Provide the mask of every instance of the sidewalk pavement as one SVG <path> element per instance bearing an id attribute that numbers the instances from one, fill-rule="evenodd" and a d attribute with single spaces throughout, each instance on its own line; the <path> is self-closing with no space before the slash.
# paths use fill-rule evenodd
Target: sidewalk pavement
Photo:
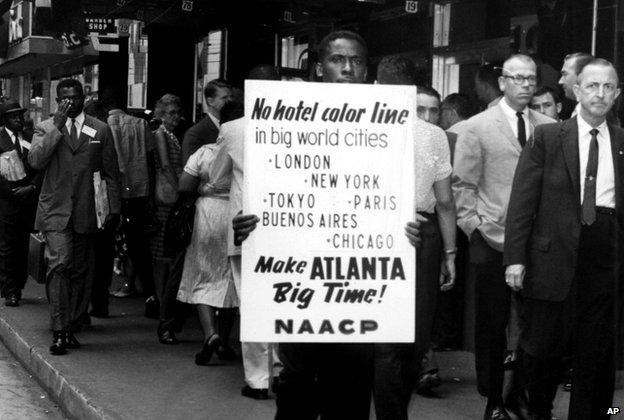
<path id="1" fill-rule="evenodd" d="M 92 325 L 76 335 L 83 346 L 77 350 L 70 350 L 67 356 L 51 356 L 48 351 L 51 340 L 47 303 L 44 286 L 29 282 L 23 295 L 21 306 L 17 308 L 0 307 L 0 338 L 10 350 L 59 404 L 70 419 L 212 419 L 252 420 L 273 418 L 275 411 L 274 395 L 267 401 L 257 401 L 240 396 L 240 389 L 244 383 L 241 363 L 217 363 L 213 366 L 199 367 L 194 364 L 194 354 L 201 348 L 202 334 L 196 319 L 190 319 L 178 337 L 183 343 L 170 346 L 158 344 L 156 333 L 157 321 L 143 317 L 143 301 L 139 298 L 111 299 L 111 317 L 106 319 L 92 318 Z M 485 402 L 476 392 L 473 354 L 462 352 L 437 353 L 443 384 L 437 389 L 439 398 L 427 398 L 415 395 L 410 404 L 410 417 L 426 420 L 449 419 L 474 419 L 482 417 Z M 555 413 L 558 419 L 566 418 L 568 393 L 559 392 Z M 624 406 L 624 391 L 617 391 L 614 406 Z"/>

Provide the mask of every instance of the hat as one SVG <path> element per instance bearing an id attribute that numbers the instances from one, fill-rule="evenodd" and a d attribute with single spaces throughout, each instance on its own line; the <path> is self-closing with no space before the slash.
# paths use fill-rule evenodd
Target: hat
<path id="1" fill-rule="evenodd" d="M 23 113 L 28 110 L 25 110 L 27 109 L 21 107 L 21 106 L 16 100 L 12 99 L 8 99 L 7 101 L 1 104 L 0 105 L 0 115 L 4 115 L 10 113 L 20 112 Z"/>

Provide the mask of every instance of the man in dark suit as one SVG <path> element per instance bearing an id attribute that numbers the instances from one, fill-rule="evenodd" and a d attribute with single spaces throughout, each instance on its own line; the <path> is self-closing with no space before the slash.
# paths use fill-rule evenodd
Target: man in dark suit
<path id="1" fill-rule="evenodd" d="M 53 343 L 49 351 L 56 355 L 66 354 L 66 348 L 78 348 L 79 344 L 74 335 L 80 328 L 88 307 L 94 275 L 94 237 L 98 227 L 95 204 L 94 177 L 97 172 L 106 183 L 110 212 L 104 222 L 104 227 L 118 223 L 121 204 L 120 196 L 118 163 L 110 129 L 105 123 L 83 113 L 84 97 L 82 85 L 74 79 L 65 79 L 57 85 L 57 98 L 58 108 L 53 117 L 37 125 L 28 159 L 32 167 L 44 171 L 44 178 L 35 221 L 35 228 L 44 232 L 46 239 L 45 255 L 48 262 L 47 277 L 47 289 L 51 310 L 51 324 L 53 332 Z"/>
<path id="2" fill-rule="evenodd" d="M 27 263 L 29 235 L 33 228 L 34 215 L 37 202 L 37 192 L 40 185 L 40 177 L 28 164 L 27 158 L 31 138 L 24 134 L 24 120 L 23 115 L 26 110 L 16 100 L 9 100 L 0 106 L 0 114 L 4 127 L 0 132 L 0 155 L 9 152 L 15 151 L 25 170 L 25 177 L 18 180 L 10 180 L 0 175 L 0 295 L 5 298 L 5 306 L 17 307 L 21 298 L 21 293 L 27 279 Z"/>
<path id="3" fill-rule="evenodd" d="M 206 102 L 207 114 L 203 119 L 188 129 L 184 135 L 182 146 L 182 157 L 184 162 L 203 145 L 208 144 L 215 143 L 219 133 L 221 114 L 221 110 L 225 104 L 231 99 L 231 88 L 229 84 L 223 80 L 219 79 L 214 79 L 207 84 L 204 90 L 204 94 Z"/>
<path id="4" fill-rule="evenodd" d="M 525 353 L 524 362 L 530 405 L 536 419 L 550 419 L 553 400 L 557 389 L 560 358 L 570 338 L 574 337 L 574 361 L 572 389 L 569 412 L 569 419 L 591 419 L 608 418 L 607 410 L 612 404 L 615 372 L 614 363 L 614 314 L 620 281 L 618 261 L 624 261 L 622 235 L 624 224 L 624 130 L 606 123 L 606 117 L 619 93 L 617 72 L 610 62 L 595 58 L 580 70 L 574 91 L 580 104 L 579 114 L 568 121 L 536 127 L 534 138 L 522 153 L 515 175 L 508 211 L 504 257 L 507 284 L 514 290 L 521 290 L 525 299 L 523 307 L 523 328 L 519 344 Z"/>

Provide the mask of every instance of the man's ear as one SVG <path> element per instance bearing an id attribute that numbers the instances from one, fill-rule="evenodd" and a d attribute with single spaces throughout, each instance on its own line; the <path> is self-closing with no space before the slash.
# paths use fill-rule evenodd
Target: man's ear
<path id="1" fill-rule="evenodd" d="M 503 76 L 499 76 L 498 81 L 499 86 L 499 90 L 502 92 L 505 92 L 506 82 L 505 84 L 506 80 Z"/>
<path id="2" fill-rule="evenodd" d="M 556 103 L 557 114 L 560 114 L 562 110 L 562 103 L 560 102 L 558 103 Z"/>
<path id="3" fill-rule="evenodd" d="M 323 76 L 323 71 L 322 64 L 319 62 L 317 62 L 316 65 L 316 76 L 320 78 L 324 77 Z"/>
<path id="4" fill-rule="evenodd" d="M 573 87 L 573 91 L 575 95 L 576 101 L 579 102 L 580 94 L 579 96 L 580 90 L 580 86 L 578 84 L 574 84 Z"/>

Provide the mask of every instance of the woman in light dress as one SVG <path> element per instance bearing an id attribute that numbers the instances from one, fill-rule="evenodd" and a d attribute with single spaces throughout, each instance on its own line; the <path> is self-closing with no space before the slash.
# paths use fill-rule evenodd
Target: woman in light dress
<path id="1" fill-rule="evenodd" d="M 190 157 L 180 178 L 179 189 L 181 193 L 198 193 L 192 238 L 186 253 L 182 278 L 177 297 L 179 301 L 196 305 L 204 334 L 204 343 L 200 352 L 196 354 L 195 362 L 199 365 L 207 365 L 214 351 L 221 360 L 231 360 L 237 358 L 236 353 L 228 346 L 229 338 L 239 301 L 231 271 L 227 253 L 227 233 L 232 221 L 228 220 L 228 204 L 231 176 L 228 175 L 221 179 L 209 179 L 209 173 L 219 147 L 219 143 L 209 144 L 202 147 Z"/>

